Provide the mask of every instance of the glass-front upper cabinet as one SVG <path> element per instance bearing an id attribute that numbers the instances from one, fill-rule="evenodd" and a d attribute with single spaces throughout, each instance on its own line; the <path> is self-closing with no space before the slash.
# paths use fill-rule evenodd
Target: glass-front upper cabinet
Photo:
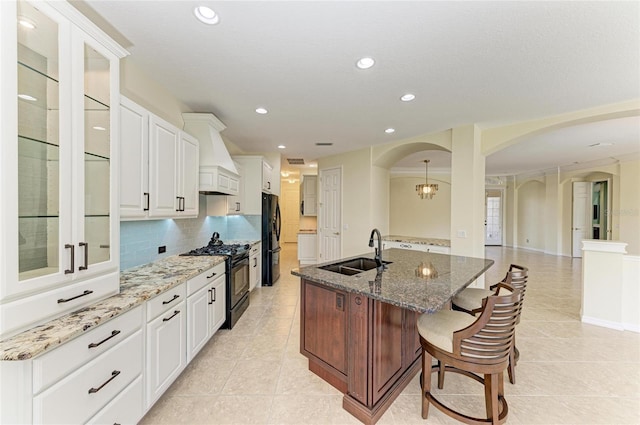
<path id="1" fill-rule="evenodd" d="M 65 286 L 69 283 L 117 271 L 119 261 L 119 242 L 117 164 L 118 141 L 113 136 L 119 134 L 117 110 L 110 107 L 119 103 L 119 59 L 128 53 L 67 2 L 33 2 L 21 0 L 16 2 L 0 2 L 1 46 L 3 53 L 0 57 L 0 134 L 2 141 L 0 148 L 0 195 L 4 202 L 0 214 L 0 299 L 9 300 L 40 293 L 45 289 Z"/>
<path id="2" fill-rule="evenodd" d="M 59 273 L 61 268 L 61 227 L 68 229 L 69 223 L 60 219 L 61 203 L 66 200 L 61 195 L 61 167 L 69 169 L 68 156 L 63 155 L 69 148 L 69 138 L 60 135 L 61 119 L 69 119 L 69 111 L 61 110 L 60 97 L 60 87 L 69 82 L 60 81 L 69 75 L 61 77 L 59 43 L 60 37 L 59 24 L 26 2 L 17 2 L 17 65 L 18 171 L 18 256 L 19 280 L 27 280 L 42 276 Z"/>
<path id="3" fill-rule="evenodd" d="M 84 240 L 81 245 L 85 262 L 87 266 L 110 260 L 111 234 L 110 187 L 111 173 L 111 120 L 110 69 L 111 61 L 89 45 L 85 43 L 83 47 L 84 57 Z"/>

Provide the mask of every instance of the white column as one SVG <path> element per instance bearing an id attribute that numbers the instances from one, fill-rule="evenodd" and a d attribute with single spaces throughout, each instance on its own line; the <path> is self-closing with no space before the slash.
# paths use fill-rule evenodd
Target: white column
<path id="1" fill-rule="evenodd" d="M 617 241 L 595 240 L 583 240 L 582 298 L 581 318 L 583 322 L 614 329 L 623 330 L 623 285 L 624 281 L 623 266 L 626 243 Z"/>
<path id="2" fill-rule="evenodd" d="M 456 255 L 484 258 L 485 176 L 485 159 L 481 152 L 481 132 L 474 124 L 452 129 L 451 194 L 451 254 Z M 484 277 L 480 277 L 473 286 L 484 287 Z"/>

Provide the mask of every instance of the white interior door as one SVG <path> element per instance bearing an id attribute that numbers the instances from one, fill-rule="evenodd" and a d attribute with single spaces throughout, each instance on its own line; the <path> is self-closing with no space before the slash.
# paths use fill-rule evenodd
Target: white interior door
<path id="1" fill-rule="evenodd" d="M 332 169 L 320 170 L 320 194 L 318 218 L 319 227 L 319 258 L 320 262 L 332 261 L 341 258 L 341 168 L 334 168 Z"/>
<path id="2" fill-rule="evenodd" d="M 578 258 L 582 258 L 582 240 L 590 237 L 589 233 L 590 219 L 590 200 L 591 182 L 574 182 L 573 187 L 572 227 L 572 256 Z"/>
<path id="3" fill-rule="evenodd" d="M 502 191 L 498 189 L 499 190 L 487 190 L 485 202 L 486 209 L 485 214 L 485 245 L 502 245 L 502 222 L 503 218 L 502 213 L 503 206 L 502 197 Z"/>
<path id="4" fill-rule="evenodd" d="M 281 200 L 280 204 L 282 217 L 282 232 L 281 241 L 288 243 L 297 243 L 297 235 L 300 224 L 299 205 L 300 198 L 299 189 L 299 185 L 290 183 L 286 180 L 281 180 Z"/>

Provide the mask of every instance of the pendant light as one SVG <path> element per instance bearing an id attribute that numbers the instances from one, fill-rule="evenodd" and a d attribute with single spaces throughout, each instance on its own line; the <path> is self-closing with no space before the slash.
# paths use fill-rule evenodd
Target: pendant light
<path id="1" fill-rule="evenodd" d="M 424 160 L 425 166 L 425 184 L 416 185 L 416 190 L 421 199 L 432 199 L 438 189 L 438 184 L 428 184 L 428 164 L 431 160 Z"/>

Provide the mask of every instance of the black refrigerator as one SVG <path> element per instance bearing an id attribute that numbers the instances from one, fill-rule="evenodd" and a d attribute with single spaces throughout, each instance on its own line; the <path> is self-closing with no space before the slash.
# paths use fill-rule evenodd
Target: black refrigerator
<path id="1" fill-rule="evenodd" d="M 277 281 L 280 276 L 280 250 L 281 218 L 280 209 L 278 203 L 278 196 L 262 193 L 262 256 L 262 286 L 271 286 Z"/>

